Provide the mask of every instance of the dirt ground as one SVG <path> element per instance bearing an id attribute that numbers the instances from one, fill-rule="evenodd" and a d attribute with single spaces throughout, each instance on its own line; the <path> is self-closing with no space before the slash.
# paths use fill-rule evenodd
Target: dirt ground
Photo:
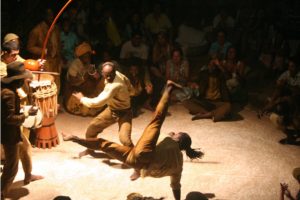
<path id="1" fill-rule="evenodd" d="M 275 128 L 267 118 L 258 119 L 255 112 L 247 106 L 243 109 L 236 120 L 215 123 L 210 120 L 191 121 L 191 117 L 179 103 L 170 107 L 171 116 L 167 117 L 163 126 L 161 137 L 165 137 L 169 131 L 183 131 L 189 133 L 193 139 L 192 147 L 202 149 L 205 153 L 203 159 L 191 162 L 185 155 L 184 162 L 184 168 L 181 181 L 182 187 L 182 200 L 189 192 L 196 191 L 204 193 L 216 200 L 268 200 L 279 199 L 280 187 L 279 182 L 288 182 L 291 192 L 295 195 L 300 186 L 292 176 L 292 170 L 300 165 L 300 146 L 282 145 L 277 142 L 284 137 L 283 133 Z M 62 141 L 60 133 L 60 144 L 56 147 L 49 149 L 43 149 L 33 148 L 33 174 L 44 175 L 44 179 L 24 186 L 22 181 L 24 176 L 21 164 L 10 194 L 10 199 L 38 200 L 50 200 L 60 195 L 68 196 L 73 200 L 125 200 L 128 194 L 136 192 L 148 197 L 173 199 L 172 191 L 169 186 L 170 182 L 168 177 L 158 179 L 152 178 L 141 178 L 133 182 L 129 178 L 133 170 L 124 168 L 116 161 L 112 160 L 109 164 L 100 152 L 97 158 L 89 156 L 78 159 L 76 155 L 85 148 L 74 143 Z M 64 132 L 83 137 L 88 124 L 91 118 L 74 116 L 66 113 L 60 113 L 55 121 L 58 133 Z M 143 114 L 133 120 L 132 138 L 136 142 L 151 117 L 151 112 L 144 110 Z M 104 131 L 100 136 L 119 143 L 116 124 L 115 124 Z"/>

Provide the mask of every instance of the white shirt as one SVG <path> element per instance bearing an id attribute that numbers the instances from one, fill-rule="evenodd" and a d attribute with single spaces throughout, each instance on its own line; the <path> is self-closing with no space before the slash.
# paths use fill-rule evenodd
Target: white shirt
<path id="1" fill-rule="evenodd" d="M 121 51 L 120 56 L 121 59 L 125 59 L 134 57 L 139 58 L 145 60 L 148 58 L 148 47 L 144 44 L 143 43 L 139 46 L 133 46 L 132 42 L 131 41 L 127 41 L 127 42 L 123 44 Z"/>
<path id="2" fill-rule="evenodd" d="M 300 72 L 299 72 L 293 77 L 291 77 L 290 72 L 291 71 L 286 70 L 288 71 L 286 71 L 280 75 L 280 78 L 279 76 L 278 81 L 286 81 L 288 85 L 292 86 L 296 86 L 300 87 Z"/>

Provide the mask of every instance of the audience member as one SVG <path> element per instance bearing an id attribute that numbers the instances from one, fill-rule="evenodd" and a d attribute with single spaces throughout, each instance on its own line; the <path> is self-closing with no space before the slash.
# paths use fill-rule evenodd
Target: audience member
<path id="1" fill-rule="evenodd" d="M 209 51 L 209 55 L 212 57 L 216 55 L 217 55 L 218 58 L 223 59 L 225 58 L 225 55 L 229 46 L 231 46 L 231 44 L 230 42 L 226 40 L 226 36 L 224 31 L 221 30 L 217 32 L 217 40 L 211 44 Z"/>
<path id="2" fill-rule="evenodd" d="M 169 36 L 171 36 L 171 32 L 172 24 L 169 18 L 166 14 L 162 13 L 162 9 L 160 4 L 156 2 L 153 8 L 153 12 L 147 15 L 145 19 L 145 26 L 146 30 L 150 33 L 151 37 L 149 40 L 152 44 L 153 42 L 156 34 L 157 34 L 162 31 L 168 33 Z"/>
<path id="3" fill-rule="evenodd" d="M 156 66 L 158 66 L 159 72 L 163 74 L 161 75 L 165 75 L 166 65 L 167 61 L 172 58 L 171 57 L 172 51 L 174 47 L 173 46 L 170 41 L 167 34 L 164 32 L 160 32 L 159 34 L 158 32 L 152 51 L 152 63 Z"/>
<path id="4" fill-rule="evenodd" d="M 65 79 L 67 74 L 68 69 L 68 65 L 69 67 L 71 61 L 74 60 L 74 51 L 76 46 L 78 45 L 79 41 L 78 37 L 77 37 L 76 33 L 71 30 L 71 24 L 70 20 L 66 19 L 62 22 L 62 28 L 60 34 L 61 41 L 62 47 L 62 57 L 63 63 L 60 78 L 61 76 L 61 83 L 64 87 L 65 83 Z M 63 89 L 65 88 L 63 87 L 62 86 L 61 91 L 62 95 L 64 93 Z"/>
<path id="5" fill-rule="evenodd" d="M 188 84 L 189 80 L 189 72 L 190 68 L 189 63 L 186 59 L 183 58 L 183 54 L 180 48 L 175 48 L 172 52 L 172 58 L 167 61 L 166 66 L 166 76 L 165 76 L 167 80 L 171 80 L 180 84 L 185 87 Z M 173 90 L 172 99 L 172 100 L 176 101 L 180 99 L 180 97 L 182 94 L 183 90 L 174 89 L 176 90 L 174 92 Z"/>
<path id="6" fill-rule="evenodd" d="M 43 21 L 41 22 L 32 29 L 30 33 L 28 38 L 27 49 L 32 55 L 34 59 L 40 58 L 42 54 L 42 50 L 44 41 L 49 28 L 54 18 L 52 9 L 48 9 L 45 11 L 45 15 Z M 44 66 L 45 71 L 56 72 L 60 73 L 62 65 L 61 48 L 60 32 L 58 27 L 56 26 L 55 26 L 52 31 L 49 38 L 46 49 L 45 48 L 46 57 L 45 55 L 46 62 Z M 60 90 L 60 77 L 55 77 L 55 82 L 57 86 L 58 90 L 58 94 Z"/>
<path id="7" fill-rule="evenodd" d="M 230 46 L 227 50 L 225 57 L 225 58 L 220 64 L 220 68 L 223 72 L 225 76 L 227 88 L 229 89 L 231 101 L 234 102 L 245 102 L 247 99 L 247 93 L 245 85 L 246 83 L 246 71 L 245 67 L 244 62 L 238 59 L 236 47 Z"/>
<path id="8" fill-rule="evenodd" d="M 110 8 L 106 8 L 104 11 L 104 23 L 106 32 L 107 40 L 108 38 L 107 44 L 109 47 L 113 49 L 115 53 L 113 54 L 116 55 L 119 51 L 120 46 L 122 43 L 121 35 L 120 33 L 116 22 L 113 15 L 113 10 Z"/>
<path id="9" fill-rule="evenodd" d="M 207 34 L 211 31 L 199 28 L 195 25 L 192 23 L 188 21 L 192 21 L 192 19 L 190 19 L 185 22 L 178 26 L 178 35 L 176 39 L 176 40 L 180 45 L 182 49 L 185 56 L 194 55 L 192 54 L 200 55 L 205 53 L 206 55 L 208 47 L 209 44 L 206 38 Z"/>
<path id="10" fill-rule="evenodd" d="M 216 122 L 224 120 L 231 112 L 231 104 L 229 94 L 226 83 L 224 75 L 220 69 L 220 64 L 218 58 L 212 58 L 208 64 L 208 69 L 201 71 L 197 79 L 194 84 L 195 84 L 194 88 L 197 88 L 198 92 L 197 96 L 183 101 L 184 106 L 189 110 L 190 114 L 193 114 L 192 120 L 202 119 L 209 118 Z"/>
<path id="11" fill-rule="evenodd" d="M 121 49 L 120 55 L 120 59 L 127 59 L 135 57 L 135 58 L 139 58 L 145 61 L 148 59 L 149 49 L 148 51 L 148 46 L 143 42 L 142 38 L 142 34 L 140 32 L 136 32 L 132 33 L 132 39 L 124 43 Z"/>
<path id="12" fill-rule="evenodd" d="M 140 61 L 135 59 L 131 60 L 128 64 L 129 66 L 128 71 L 126 74 L 132 84 L 134 93 L 131 97 L 131 105 L 133 113 L 133 117 L 137 117 L 139 113 L 139 110 L 141 106 L 148 109 L 153 110 L 153 109 L 150 104 L 151 99 L 151 95 L 153 91 L 152 83 L 151 83 L 150 79 L 147 75 L 143 69 L 142 62 L 138 62 Z"/>
<path id="13" fill-rule="evenodd" d="M 271 121 L 286 134 L 287 134 L 287 138 L 281 140 L 280 143 L 285 144 L 295 144 L 297 139 L 300 134 L 300 119 L 299 115 L 300 89 L 300 77 L 299 64 L 296 58 L 289 58 L 288 66 L 288 70 L 283 73 L 277 80 L 277 85 L 274 93 L 267 104 L 264 108 L 261 114 L 272 112 L 270 116 Z"/>
<path id="14" fill-rule="evenodd" d="M 142 20 L 141 14 L 139 12 L 135 12 L 131 14 L 130 18 L 127 23 L 125 29 L 126 33 L 126 37 L 129 41 L 132 38 L 133 34 L 133 33 L 137 32 L 141 33 L 145 38 L 146 34 L 146 33 L 144 24 Z M 147 41 L 146 38 L 144 39 L 145 43 Z"/>
<path id="15" fill-rule="evenodd" d="M 103 88 L 100 84 L 100 76 L 96 68 L 93 68 L 92 61 L 92 57 L 93 51 L 91 47 L 88 43 L 84 42 L 77 46 L 75 50 L 75 54 L 77 58 L 72 61 L 69 66 L 67 74 L 67 81 L 64 96 L 64 104 L 67 111 L 73 114 L 85 116 L 89 115 L 93 116 L 97 114 L 102 109 L 101 107 L 97 108 L 89 108 L 81 104 L 78 99 L 77 99 L 71 94 L 74 92 L 82 92 L 86 96 L 91 98 L 96 97 Z"/>
<path id="16" fill-rule="evenodd" d="M 235 21 L 229 14 L 228 16 L 228 12 L 225 8 L 221 8 L 219 13 L 214 17 L 213 22 L 213 28 L 217 30 L 222 29 L 228 31 L 234 30 L 233 29 L 235 25 Z"/>

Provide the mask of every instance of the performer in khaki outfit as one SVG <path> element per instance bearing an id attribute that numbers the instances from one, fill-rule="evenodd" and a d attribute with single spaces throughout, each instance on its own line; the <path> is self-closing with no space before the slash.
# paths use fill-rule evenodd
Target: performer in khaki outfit
<path id="1" fill-rule="evenodd" d="M 37 59 L 41 57 L 43 44 L 46 37 L 47 32 L 54 18 L 53 13 L 51 9 L 47 9 L 45 13 L 45 19 L 32 29 L 29 35 L 27 46 L 27 50 L 32 54 L 32 58 Z M 62 65 L 61 48 L 60 33 L 59 29 L 56 25 L 52 31 L 49 38 L 46 49 L 46 57 L 45 59 L 47 60 L 44 66 L 45 71 L 53 72 L 57 72 L 60 73 Z M 55 78 L 55 82 L 59 92 L 60 90 L 60 78 L 61 77 L 57 76 Z"/>
<path id="2" fill-rule="evenodd" d="M 119 160 L 132 167 L 135 168 L 135 175 L 130 176 L 132 180 L 136 180 L 141 175 L 145 177 L 148 176 L 158 178 L 166 176 L 170 176 L 170 185 L 172 189 L 175 200 L 180 200 L 181 192 L 181 176 L 183 168 L 183 156 L 181 152 L 183 150 L 185 151 L 187 156 L 192 159 L 200 158 L 203 156 L 203 152 L 191 148 L 192 141 L 190 137 L 187 133 L 180 132 L 176 133 L 173 132 L 169 133 L 170 137 L 167 137 L 157 144 L 158 139 L 160 134 L 160 130 L 163 124 L 168 108 L 168 102 L 170 98 L 170 94 L 174 86 L 181 87 L 172 81 L 168 81 L 166 88 L 157 106 L 153 117 L 135 146 L 133 147 L 124 146 L 101 138 L 95 138 L 81 139 L 75 136 L 71 135 L 62 134 L 64 141 L 73 141 L 83 146 L 97 150 L 102 150 L 112 157 Z"/>
<path id="3" fill-rule="evenodd" d="M 105 84 L 104 90 L 95 98 L 90 98 L 84 97 L 81 92 L 72 94 L 79 99 L 81 103 L 90 108 L 97 108 L 106 105 L 108 106 L 97 116 L 91 121 L 87 129 L 86 134 L 86 138 L 96 138 L 98 134 L 102 132 L 105 128 L 117 122 L 118 122 L 119 126 L 119 135 L 120 141 L 123 145 L 131 147 L 133 144 L 131 138 L 131 130 L 132 114 L 130 102 L 130 95 L 133 91 L 132 86 L 129 80 L 126 76 L 119 72 L 115 70 L 115 65 L 111 62 L 105 62 L 102 66 L 102 75 L 105 80 L 104 84 Z M 93 153 L 93 150 L 87 150 L 79 154 L 79 157 L 89 154 Z"/>

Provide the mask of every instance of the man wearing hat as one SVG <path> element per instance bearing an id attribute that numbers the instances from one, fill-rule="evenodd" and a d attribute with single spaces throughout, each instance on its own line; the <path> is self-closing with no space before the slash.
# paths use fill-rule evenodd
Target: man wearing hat
<path id="1" fill-rule="evenodd" d="M 13 62 L 7 65 L 7 77 L 1 77 L 1 143 L 3 146 L 6 160 L 4 164 L 3 172 L 1 178 L 1 195 L 6 195 L 10 186 L 12 183 L 16 175 L 18 170 L 19 154 L 19 142 L 21 142 L 21 132 L 20 127 L 29 114 L 34 115 L 36 114 L 36 110 L 32 109 L 27 113 L 20 113 L 20 99 L 17 93 L 17 89 L 21 87 L 24 83 L 24 80 L 32 77 L 31 73 L 24 68 L 24 64 L 21 62 Z"/>
<path id="2" fill-rule="evenodd" d="M 75 48 L 75 54 L 76 58 L 70 63 L 67 74 L 67 82 L 64 94 L 64 104 L 67 111 L 73 114 L 88 116 L 86 115 L 94 116 L 100 112 L 103 108 L 89 108 L 80 103 L 79 100 L 72 96 L 72 92 L 82 92 L 86 96 L 91 98 L 97 96 L 103 89 L 104 81 L 100 81 L 100 76 L 91 63 L 93 51 L 89 43 L 83 42 Z"/>
<path id="3" fill-rule="evenodd" d="M 20 49 L 20 45 L 19 36 L 13 33 L 9 33 L 4 36 L 1 54 L 1 73 L 0 71 L 1 79 L 7 75 L 7 65 L 13 62 L 19 62 L 24 63 L 25 60 L 19 56 Z M 38 180 L 44 178 L 41 176 L 32 174 L 32 166 L 31 149 L 31 145 L 29 140 L 30 130 L 21 126 L 21 135 L 22 141 L 19 148 L 20 152 L 19 152 L 25 176 L 24 180 L 24 184 L 28 184 L 32 181 Z M 16 89 L 21 99 L 21 104 L 23 105 L 28 103 L 27 95 L 24 91 L 28 91 L 28 84 L 23 84 L 20 88 Z M 24 93 L 26 95 L 21 97 L 20 93 Z M 41 66 L 42 61 L 37 63 Z M 26 81 L 23 82 L 26 83 Z"/>

